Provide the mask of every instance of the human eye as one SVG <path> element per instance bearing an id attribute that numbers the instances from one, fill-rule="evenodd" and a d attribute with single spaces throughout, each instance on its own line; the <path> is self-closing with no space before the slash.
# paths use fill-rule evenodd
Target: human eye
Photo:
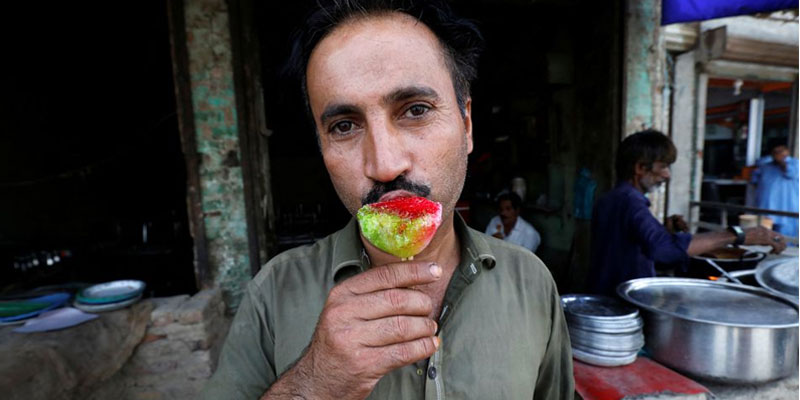
<path id="1" fill-rule="evenodd" d="M 343 120 L 334 123 L 330 126 L 329 131 L 330 134 L 342 137 L 352 134 L 356 127 L 352 121 L 348 120 Z"/>
<path id="2" fill-rule="evenodd" d="M 405 117 L 414 118 L 419 118 L 426 114 L 431 108 L 430 106 L 423 104 L 416 103 L 412 105 L 408 108 L 404 114 Z"/>

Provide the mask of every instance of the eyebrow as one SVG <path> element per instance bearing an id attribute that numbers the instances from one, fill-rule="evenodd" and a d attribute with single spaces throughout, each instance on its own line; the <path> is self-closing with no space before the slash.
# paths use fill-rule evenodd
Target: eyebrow
<path id="1" fill-rule="evenodd" d="M 333 104 L 326 107 L 320 117 L 320 121 L 324 126 L 328 120 L 340 115 L 355 114 L 359 112 L 358 108 L 352 105 L 346 104 Z"/>
<path id="2" fill-rule="evenodd" d="M 405 101 L 414 98 L 426 98 L 434 102 L 440 101 L 440 97 L 434 89 L 426 86 L 408 86 L 396 89 L 384 96 L 381 100 L 383 104 L 390 104 Z M 340 115 L 357 114 L 361 111 L 359 107 L 349 104 L 338 104 L 334 103 L 326 107 L 320 117 L 320 121 L 324 125 L 331 119 Z"/>
<path id="3" fill-rule="evenodd" d="M 438 101 L 440 98 L 437 92 L 433 89 L 427 86 L 409 86 L 396 89 L 388 94 L 384 96 L 382 100 L 384 104 L 389 104 L 404 101 L 413 98 L 427 98 L 434 101 Z"/>

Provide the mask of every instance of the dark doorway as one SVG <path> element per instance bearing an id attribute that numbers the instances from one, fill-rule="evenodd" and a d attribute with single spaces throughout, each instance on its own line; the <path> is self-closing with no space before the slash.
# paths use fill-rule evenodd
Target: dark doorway
<path id="1" fill-rule="evenodd" d="M 196 292 L 192 262 L 193 257 L 186 212 L 186 171 L 178 132 L 166 5 L 158 2 L 92 4 L 54 3 L 45 7 L 31 2 L 6 16 L 15 22 L 2 28 L 9 70 L 2 77 L 4 117 L 0 119 L 0 220 L 0 290 L 5 292 L 45 285 L 73 282 L 97 282 L 118 279 L 142 279 L 148 284 L 147 294 L 160 296 Z"/>

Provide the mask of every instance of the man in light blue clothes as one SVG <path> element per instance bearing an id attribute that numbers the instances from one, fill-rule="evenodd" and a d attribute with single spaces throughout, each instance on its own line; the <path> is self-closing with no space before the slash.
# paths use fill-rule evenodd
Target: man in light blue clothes
<path id="1" fill-rule="evenodd" d="M 796 212 L 800 209 L 799 204 L 799 193 L 800 188 L 798 171 L 799 167 L 798 159 L 789 156 L 789 148 L 785 145 L 778 145 L 772 150 L 772 154 L 759 160 L 758 169 L 753 173 L 752 183 L 756 185 L 756 207 L 774 210 Z M 773 230 L 787 236 L 798 237 L 798 219 L 794 217 L 782 216 L 770 216 L 774 221 Z"/>

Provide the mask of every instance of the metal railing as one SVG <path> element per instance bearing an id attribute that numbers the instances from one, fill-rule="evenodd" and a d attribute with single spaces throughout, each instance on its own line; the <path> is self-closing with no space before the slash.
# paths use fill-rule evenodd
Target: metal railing
<path id="1" fill-rule="evenodd" d="M 714 231 L 718 231 L 726 229 L 728 225 L 728 211 L 739 211 L 750 214 L 756 215 L 757 221 L 757 225 L 761 225 L 763 217 L 769 215 L 786 216 L 796 218 L 800 218 L 800 213 L 758 208 L 754 207 L 719 202 L 697 201 L 692 201 L 690 204 L 689 224 L 692 232 L 696 232 L 696 228 L 702 228 Z M 700 221 L 699 208 L 711 208 L 720 210 L 719 224 L 706 221 Z M 784 236 L 788 242 L 798 243 L 798 237 Z"/>

